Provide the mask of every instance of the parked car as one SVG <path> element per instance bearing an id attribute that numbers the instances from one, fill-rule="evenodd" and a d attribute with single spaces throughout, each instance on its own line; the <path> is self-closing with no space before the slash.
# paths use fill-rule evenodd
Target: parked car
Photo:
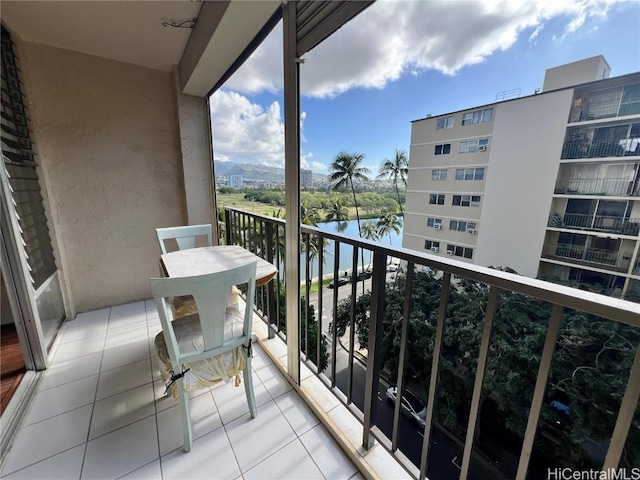
<path id="1" fill-rule="evenodd" d="M 391 263 L 387 265 L 387 272 L 395 272 L 398 270 L 399 266 L 400 265 L 395 263 Z"/>
<path id="2" fill-rule="evenodd" d="M 371 278 L 372 276 L 372 272 L 367 270 L 366 270 L 358 273 L 357 278 L 358 281 L 360 281 Z"/>
<path id="3" fill-rule="evenodd" d="M 417 396 L 410 391 L 405 389 L 401 404 L 401 412 L 416 422 L 422 427 L 424 427 L 426 422 L 426 413 L 427 413 L 425 405 L 417 398 Z M 386 392 L 386 397 L 390 403 L 395 403 L 397 392 L 397 386 L 390 386 Z"/>
<path id="4" fill-rule="evenodd" d="M 335 288 L 335 282 L 339 286 L 337 287 L 345 285 L 349 283 L 349 278 L 347 277 L 339 277 L 336 282 L 336 280 L 333 280 L 326 286 L 331 289 Z"/>

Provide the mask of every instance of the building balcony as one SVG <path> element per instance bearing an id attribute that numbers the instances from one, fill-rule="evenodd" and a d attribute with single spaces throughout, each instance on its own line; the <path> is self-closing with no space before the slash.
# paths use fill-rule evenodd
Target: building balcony
<path id="1" fill-rule="evenodd" d="M 640 156 L 640 139 L 636 138 L 624 138 L 619 140 L 610 142 L 578 142 L 572 141 L 564 143 L 561 158 L 562 159 L 604 158 L 609 157 L 615 157 Z"/>
<path id="2" fill-rule="evenodd" d="M 601 215 L 595 215 L 571 213 L 555 213 L 549 216 L 548 226 L 555 228 L 564 228 L 576 230 L 601 231 L 624 235 L 637 236 L 640 231 L 640 218 L 629 218 Z"/>
<path id="3" fill-rule="evenodd" d="M 582 245 L 560 244 L 551 244 L 545 244 L 543 251 L 543 257 L 548 258 L 555 258 L 561 260 L 570 259 L 572 263 L 589 266 L 598 266 L 607 270 L 611 270 L 621 272 L 627 272 L 630 264 L 630 260 L 619 259 L 619 253 L 615 251 L 591 248 L 586 248 Z"/>
<path id="4" fill-rule="evenodd" d="M 640 84 L 631 84 L 611 89 L 603 95 L 604 92 L 591 92 L 580 94 L 574 98 L 573 106 L 571 110 L 569 123 L 588 121 L 631 115 L 635 115 L 640 114 L 640 101 L 637 101 L 637 92 L 640 88 Z"/>
<path id="5" fill-rule="evenodd" d="M 565 398 L 564 387 L 557 389 L 558 373 L 550 373 L 549 364 L 553 358 L 554 371 L 576 370 L 567 364 L 563 341 L 557 334 L 561 321 L 564 329 L 587 316 L 592 322 L 615 322 L 632 335 L 627 360 L 634 356 L 640 324 L 635 304 L 587 292 L 409 250 L 395 248 L 301 225 L 301 257 L 296 267 L 300 273 L 300 319 L 293 339 L 284 309 L 289 289 L 284 294 L 284 221 L 226 207 L 224 243 L 239 244 L 277 265 L 282 275 L 256 296 L 256 307 L 269 327 L 270 341 L 298 342 L 299 360 L 321 384 L 326 392 L 349 410 L 353 423 L 353 442 L 365 450 L 374 443 L 385 448 L 412 478 L 464 478 L 468 474 L 478 479 L 540 478 L 545 468 L 572 464 L 565 445 L 557 458 L 551 453 L 572 434 L 567 418 L 551 404 L 589 415 L 596 415 L 600 400 L 611 406 L 613 415 L 607 415 L 611 437 L 594 440 L 602 445 L 625 443 L 617 434 L 627 420 L 613 420 L 628 408 L 633 412 L 638 402 L 636 393 L 624 404 L 610 398 L 587 401 Z M 586 447 L 593 439 L 584 437 L 571 455 L 590 465 L 618 464 L 617 454 L 588 453 Z M 583 260 L 616 263 L 609 255 L 582 251 Z M 503 419 L 511 415 L 522 416 L 521 428 L 505 429 Z M 509 345 L 536 345 L 522 359 Z M 391 256 L 402 263 L 398 272 L 388 272 L 387 263 Z M 625 370 L 624 390 L 634 383 L 634 373 Z M 590 363 L 600 349 L 587 348 Z M 404 406 L 392 400 L 406 391 Z M 364 266 L 369 275 L 352 275 Z M 414 405 L 413 413 L 406 413 L 408 402 Z M 625 452 L 636 452 L 635 442 Z M 561 255 L 572 254 L 559 247 Z M 344 284 L 335 281 L 346 277 Z"/>
<path id="6" fill-rule="evenodd" d="M 555 194 L 572 195 L 592 195 L 615 196 L 640 196 L 640 185 L 635 185 L 633 179 L 627 178 L 571 178 L 569 179 L 560 179 L 556 184 L 554 191 Z"/>

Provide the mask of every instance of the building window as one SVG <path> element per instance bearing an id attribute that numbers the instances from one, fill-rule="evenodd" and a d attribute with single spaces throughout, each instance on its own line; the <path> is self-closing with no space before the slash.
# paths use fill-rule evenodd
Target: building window
<path id="1" fill-rule="evenodd" d="M 472 153 L 480 151 L 486 151 L 489 143 L 489 138 L 477 138 L 479 139 L 464 140 L 460 142 L 459 147 L 459 153 Z"/>
<path id="2" fill-rule="evenodd" d="M 462 126 L 467 125 L 481 123 L 491 122 L 492 120 L 493 108 L 489 108 L 466 113 L 463 114 L 462 121 Z"/>
<path id="3" fill-rule="evenodd" d="M 473 249 L 471 248 L 448 244 L 447 247 L 447 254 L 465 258 L 472 259 L 473 253 Z"/>
<path id="4" fill-rule="evenodd" d="M 455 117 L 451 116 L 449 117 L 441 118 L 437 120 L 436 130 L 447 129 L 452 128 L 454 125 L 454 118 Z"/>
<path id="5" fill-rule="evenodd" d="M 455 180 L 484 180 L 484 168 L 467 168 L 465 169 L 456 169 L 456 173 Z"/>
<path id="6" fill-rule="evenodd" d="M 464 221 L 450 220 L 450 230 L 471 233 L 472 230 L 475 234 L 476 222 L 468 222 Z"/>
<path id="7" fill-rule="evenodd" d="M 442 181 L 447 180 L 447 169 L 436 169 L 432 170 L 432 175 L 431 180 L 434 181 Z"/>
<path id="8" fill-rule="evenodd" d="M 435 145 L 435 155 L 445 155 L 450 154 L 451 148 L 451 144 L 449 143 L 445 143 L 447 144 L 439 144 Z"/>
<path id="9" fill-rule="evenodd" d="M 429 203 L 435 205 L 444 205 L 445 203 L 445 195 L 443 194 L 430 194 Z"/>
<path id="10" fill-rule="evenodd" d="M 480 195 L 454 195 L 453 198 L 452 205 L 456 206 L 471 207 L 480 207 Z"/>
<path id="11" fill-rule="evenodd" d="M 438 249 L 440 245 L 440 242 L 437 241 L 425 240 L 425 244 L 424 248 L 427 250 L 429 250 Z"/>
<path id="12" fill-rule="evenodd" d="M 428 227 L 437 228 L 441 228 L 443 222 L 441 218 L 428 217 L 427 221 L 427 225 Z"/>

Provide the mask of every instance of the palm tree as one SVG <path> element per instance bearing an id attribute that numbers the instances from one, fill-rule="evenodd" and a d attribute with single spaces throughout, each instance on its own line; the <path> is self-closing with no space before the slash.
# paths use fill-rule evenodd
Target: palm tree
<path id="1" fill-rule="evenodd" d="M 333 187 L 336 190 L 350 186 L 352 192 L 356 214 L 359 235 L 361 236 L 361 226 L 358 205 L 353 182 L 355 180 L 365 181 L 370 179 L 365 175 L 371 172 L 369 169 L 360 165 L 364 159 L 364 154 L 358 153 L 349 153 L 342 151 L 336 157 L 331 165 L 331 173 L 329 176 L 330 181 L 335 183 Z M 361 252 L 362 266 L 364 269 L 364 251 Z M 364 293 L 364 281 L 363 283 L 363 295 Z M 351 274 L 355 275 L 356 271 Z"/>
<path id="2" fill-rule="evenodd" d="M 399 192 L 399 182 L 406 188 L 408 171 L 408 160 L 406 151 L 396 149 L 394 159 L 385 159 L 379 170 L 377 177 L 378 179 L 382 178 L 392 180 L 396 191 L 398 203 L 401 215 L 403 212 Z"/>
<path id="3" fill-rule="evenodd" d="M 402 226 L 402 222 L 399 217 L 392 213 L 386 213 L 378 220 L 377 225 L 378 233 L 380 237 L 387 235 L 389 236 L 390 244 L 392 244 L 391 231 L 395 232 L 396 234 L 400 234 Z"/>
<path id="4" fill-rule="evenodd" d="M 336 190 L 350 186 L 352 192 L 356 214 L 359 234 L 361 233 L 361 229 L 358 205 L 353 182 L 355 180 L 365 181 L 370 179 L 366 175 L 371 171 L 367 168 L 360 165 L 364 159 L 364 154 L 356 153 L 349 153 L 342 151 L 336 157 L 330 166 L 331 170 L 329 177 L 330 181 L 334 183 L 333 189 Z"/>
<path id="5" fill-rule="evenodd" d="M 362 231 L 361 236 L 366 239 L 376 241 L 379 239 L 379 235 L 376 226 L 375 222 L 365 222 L 362 226 Z M 368 271 L 371 269 L 372 257 L 372 251 L 369 251 L 370 255 L 370 259 L 368 267 Z"/>
<path id="6" fill-rule="evenodd" d="M 342 231 L 346 228 L 347 224 L 346 222 L 349 220 L 348 209 L 344 205 L 340 199 L 331 202 L 331 204 L 327 211 L 325 218 L 325 221 L 330 222 L 334 221 L 338 222 L 338 231 Z"/>

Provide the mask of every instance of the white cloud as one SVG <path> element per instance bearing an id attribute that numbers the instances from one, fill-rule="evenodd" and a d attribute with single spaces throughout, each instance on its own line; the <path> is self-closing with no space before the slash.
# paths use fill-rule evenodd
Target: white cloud
<path id="1" fill-rule="evenodd" d="M 269 165 L 270 166 L 284 167 L 284 126 L 280 104 L 277 100 L 266 108 L 252 102 L 244 96 L 238 93 L 224 90 L 219 90 L 210 99 L 212 124 L 214 155 L 216 160 Z M 302 151 L 301 166 L 306 169 L 310 165 L 313 170 L 321 170 L 319 163 L 312 161 L 313 153 Z M 306 112 L 301 112 L 301 130 L 306 116 Z"/>
<path id="2" fill-rule="evenodd" d="M 417 73 L 426 69 L 434 69 L 447 74 L 454 74 L 466 66 L 482 62 L 495 51 L 510 49 L 524 29 L 535 29 L 528 40 L 533 41 L 542 33 L 544 21 L 561 16 L 566 22 L 565 35 L 574 32 L 582 26 L 589 17 L 604 17 L 614 3 L 629 0 L 559 0 L 405 1 L 390 1 L 380 0 L 305 56 L 306 62 L 301 68 L 302 94 L 318 97 L 334 96 L 355 87 L 380 88 L 404 74 Z M 282 90 L 282 27 L 278 26 L 265 42 L 227 84 L 230 88 L 247 93 L 266 91 L 276 92 Z"/>

